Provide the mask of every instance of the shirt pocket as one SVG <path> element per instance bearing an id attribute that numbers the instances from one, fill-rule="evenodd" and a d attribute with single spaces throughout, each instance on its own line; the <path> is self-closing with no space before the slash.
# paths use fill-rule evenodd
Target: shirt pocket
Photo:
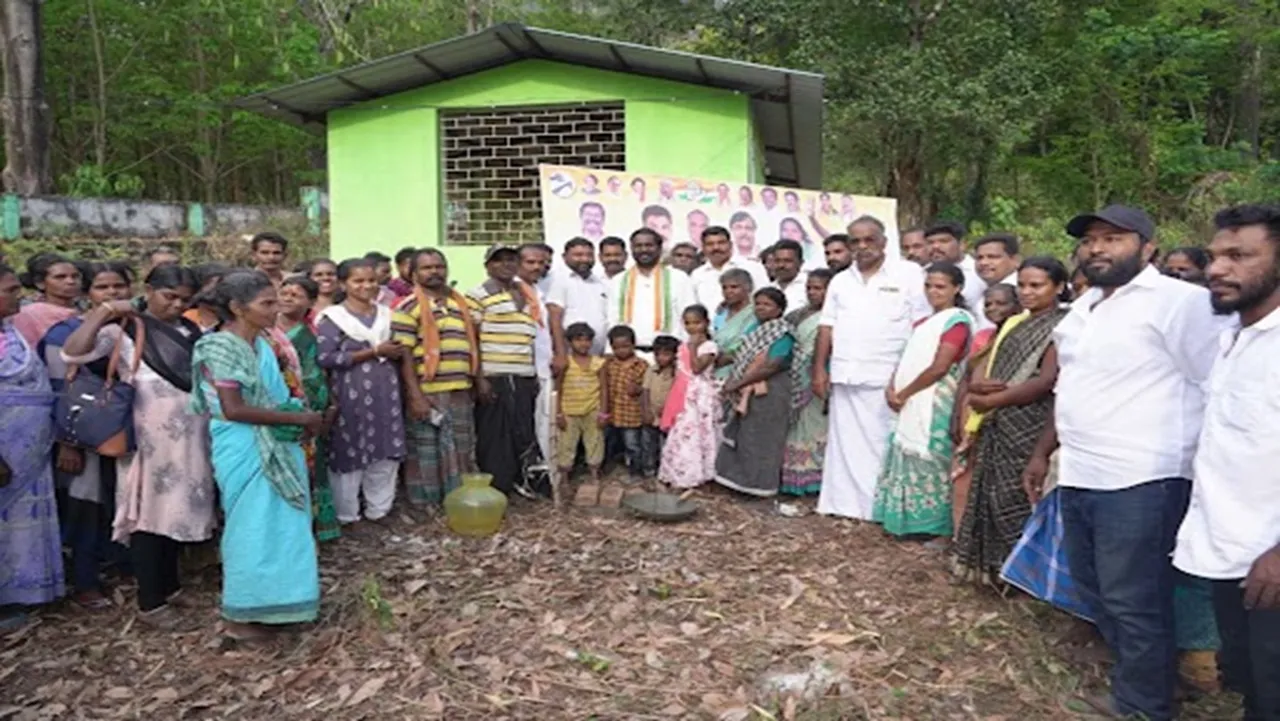
<path id="1" fill-rule="evenodd" d="M 900 288 L 892 289 L 881 288 L 875 292 L 873 305 L 878 317 L 888 322 L 894 323 L 907 320 L 910 316 L 911 309 L 905 289 Z"/>

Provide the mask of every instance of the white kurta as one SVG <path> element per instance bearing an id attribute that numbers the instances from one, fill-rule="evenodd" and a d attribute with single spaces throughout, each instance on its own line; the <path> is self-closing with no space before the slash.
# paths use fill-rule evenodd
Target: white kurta
<path id="1" fill-rule="evenodd" d="M 829 404 L 829 432 L 824 461 L 824 477 L 817 507 L 817 513 L 871 521 L 876 489 L 894 416 L 885 399 L 885 389 L 881 387 L 857 386 L 833 384 Z"/>

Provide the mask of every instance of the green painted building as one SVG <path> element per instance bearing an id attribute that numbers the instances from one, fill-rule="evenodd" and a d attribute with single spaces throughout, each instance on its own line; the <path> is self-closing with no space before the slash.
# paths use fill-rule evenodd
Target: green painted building
<path id="1" fill-rule="evenodd" d="M 326 135 L 332 256 L 342 259 L 377 249 L 389 254 L 404 246 L 442 246 L 451 259 L 451 276 L 464 287 L 480 280 L 482 248 L 497 240 L 517 242 L 541 240 L 537 164 L 584 165 L 619 171 L 814 188 L 821 184 L 823 78 L 818 75 L 508 24 L 488 29 L 242 99 L 236 105 Z"/>

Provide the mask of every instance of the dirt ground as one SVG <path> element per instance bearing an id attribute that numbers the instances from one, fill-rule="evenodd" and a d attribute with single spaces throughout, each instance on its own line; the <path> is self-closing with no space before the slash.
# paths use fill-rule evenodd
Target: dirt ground
<path id="1" fill-rule="evenodd" d="M 267 649 L 230 648 L 221 641 L 216 620 L 217 568 L 187 578 L 199 604 L 191 633 L 160 634 L 135 623 L 132 587 L 114 590 L 119 610 L 95 615 L 64 605 L 41 611 L 37 623 L 0 640 L 0 719 L 448 719 L 692 719 L 829 721 L 881 719 L 1001 721 L 1080 718 L 1063 706 L 1076 688 L 1097 685 L 1101 670 L 1074 647 L 1057 643 L 1074 628 L 1071 620 L 1035 601 L 949 583 L 939 553 L 889 540 L 874 526 L 817 517 L 783 518 L 770 502 L 745 502 L 716 493 L 700 495 L 701 513 L 688 523 L 663 527 L 614 514 L 516 502 L 499 536 L 469 541 L 450 535 L 440 520 L 397 513 L 391 528 L 322 547 L 322 615 L 314 627 L 283 635 Z M 1181 718 L 1193 721 L 1239 718 L 1237 699 L 1219 695 L 1187 706 Z"/>

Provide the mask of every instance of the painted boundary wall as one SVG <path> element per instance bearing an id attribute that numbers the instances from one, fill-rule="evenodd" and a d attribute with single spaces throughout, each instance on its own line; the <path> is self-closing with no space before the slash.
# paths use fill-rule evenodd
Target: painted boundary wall
<path id="1" fill-rule="evenodd" d="M 464 289 L 483 280 L 482 248 L 443 243 L 444 211 L 439 111 L 455 108 L 508 107 L 622 100 L 625 106 L 627 172 L 716 178 L 746 182 L 761 173 L 748 96 L 731 92 L 542 60 L 526 60 L 329 113 L 327 142 L 331 253 L 337 259 L 376 250 L 391 254 L 402 247 L 442 246 L 451 263 L 451 279 Z"/>

